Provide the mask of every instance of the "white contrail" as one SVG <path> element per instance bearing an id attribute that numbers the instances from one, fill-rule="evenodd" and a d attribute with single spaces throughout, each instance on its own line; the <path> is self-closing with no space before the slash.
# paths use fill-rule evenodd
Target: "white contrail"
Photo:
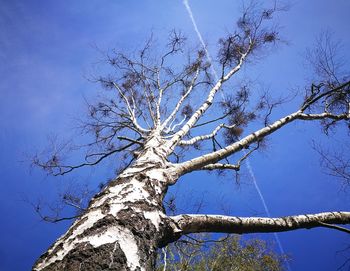
<path id="1" fill-rule="evenodd" d="M 263 195 L 257 183 L 256 178 L 251 165 L 250 162 L 249 158 L 247 158 L 246 161 L 246 166 L 248 170 L 250 176 L 253 181 L 254 186 L 259 196 L 265 211 L 265 213 L 269 216 L 267 217 L 271 217 L 271 215 L 268 207 L 266 203 Z M 281 242 L 279 238 L 277 233 L 274 233 L 275 239 L 279 248 L 280 252 L 284 255 L 285 253 Z M 287 269 L 290 270 L 291 270 L 291 268 L 288 262 L 286 262 Z"/>
<path id="2" fill-rule="evenodd" d="M 211 56 L 208 50 L 200 32 L 198 28 L 195 20 L 190 6 L 188 0 L 183 0 L 183 3 L 188 13 L 198 38 L 205 52 L 207 59 L 209 63 L 213 63 Z M 271 218 L 270 212 L 263 195 L 257 183 L 255 175 L 251 166 L 249 158 L 247 158 L 246 161 L 246 166 L 255 188 L 258 194 L 263 206 L 265 211 L 269 218 L 270 216 Z M 285 254 L 283 247 L 277 233 L 274 233 L 275 239 L 280 250 L 281 254 Z M 213 66 L 214 65 L 211 65 L 211 71 L 216 80 L 220 79 L 219 78 Z M 286 262 L 287 268 L 289 270 L 291 270 L 290 266 L 288 262 Z M 224 95 L 222 91 L 221 90 L 221 94 L 224 101 L 226 100 Z"/>
<path id="3" fill-rule="evenodd" d="M 184 0 L 183 3 L 186 8 L 187 11 L 192 22 L 194 29 L 201 44 L 205 52 L 207 59 L 209 63 L 213 63 L 211 56 L 208 50 L 207 49 L 206 45 L 198 28 L 195 20 L 191 9 L 189 5 L 188 0 Z M 211 67 L 211 71 L 217 82 L 219 78 L 212 64 Z"/>

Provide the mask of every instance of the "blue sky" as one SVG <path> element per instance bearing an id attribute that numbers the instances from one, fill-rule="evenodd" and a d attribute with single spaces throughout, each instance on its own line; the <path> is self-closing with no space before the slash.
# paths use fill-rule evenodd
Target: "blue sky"
<path id="1" fill-rule="evenodd" d="M 89 0 L 58 1 L 50 0 L 0 0 L 0 94 L 0 116 L 1 120 L 0 139 L 0 212 L 2 216 L 0 226 L 0 271 L 29 270 L 36 258 L 68 227 L 67 223 L 52 225 L 41 222 L 28 203 L 23 199 L 28 198 L 34 201 L 38 198 L 53 199 L 58 192 L 75 180 L 94 185 L 113 176 L 111 165 L 107 163 L 99 168 L 76 173 L 65 179 L 53 179 L 36 170 L 29 170 L 27 154 L 45 148 L 48 134 L 58 134 L 64 137 L 77 136 L 73 130 L 75 117 L 84 115 L 84 97 L 95 97 L 100 87 L 87 81 L 85 77 L 99 60 L 100 56 L 95 47 L 107 50 L 114 47 L 125 49 L 141 46 L 151 31 L 160 41 L 172 28 L 181 29 L 194 44 L 199 42 L 182 1 L 158 0 Z M 268 150 L 254 156 L 250 161 L 272 216 L 278 216 L 338 210 L 349 210 L 350 196 L 342 191 L 339 182 L 322 173 L 317 156 L 310 146 L 312 138 L 333 147 L 334 138 L 346 141 L 346 132 L 341 130 L 330 139 L 320 135 L 320 128 L 315 124 L 294 123 L 270 137 Z M 242 70 L 242 75 L 264 83 L 276 94 L 285 93 L 292 89 L 303 88 L 311 72 L 303 63 L 303 51 L 313 45 L 315 37 L 323 30 L 333 31 L 336 40 L 342 40 L 344 50 L 342 54 L 345 60 L 350 61 L 349 15 L 350 2 L 346 0 L 329 1 L 323 0 L 293 1 L 289 11 L 278 15 L 281 33 L 289 45 L 283 44 L 256 64 L 249 65 Z M 215 174 L 205 175 L 198 173 L 184 177 L 170 192 L 178 194 L 179 209 L 192 205 L 191 194 L 206 198 L 203 210 L 212 213 L 226 212 L 237 215 L 266 215 L 247 171 L 243 170 L 241 187 L 236 186 L 233 177 L 228 175 L 220 180 Z M 350 238 L 343 233 L 325 229 L 314 229 L 279 234 L 284 250 L 292 256 L 291 270 L 335 270 L 344 260 L 343 256 L 335 253 L 350 244 Z M 213 1 L 189 0 L 199 28 L 213 57 L 217 39 L 233 27 L 238 14 L 237 1 L 227 0 Z M 293 110 L 296 102 L 279 108 L 273 117 L 277 118 Z M 273 235 L 258 236 L 274 241 Z"/>

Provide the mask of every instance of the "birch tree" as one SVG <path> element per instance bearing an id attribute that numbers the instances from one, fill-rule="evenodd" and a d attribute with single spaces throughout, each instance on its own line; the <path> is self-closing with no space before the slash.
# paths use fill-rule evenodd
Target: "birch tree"
<path id="1" fill-rule="evenodd" d="M 245 64 L 256 60 L 279 41 L 279 36 L 271 20 L 276 9 L 255 10 L 248 8 L 238 20 L 236 30 L 219 40 L 216 65 L 221 68 L 217 79 L 211 73 L 212 64 L 207 61 L 205 51 L 198 50 L 190 54 L 184 49 L 186 40 L 180 32 L 173 31 L 162 53 L 156 55 L 151 38 L 142 50 L 129 54 L 114 51 L 107 54 L 107 60 L 113 72 L 105 76 L 95 77 L 107 90 L 106 99 L 88 105 L 89 119 L 82 124 L 83 130 L 92 134 L 92 141 L 80 147 L 86 151 L 82 163 L 74 164 L 60 156 L 64 148 L 55 149 L 48 158 L 34 157 L 34 163 L 52 175 L 61 176 L 79 168 L 95 166 L 105 160 L 122 161 L 124 165 L 115 178 L 106 184 L 91 200 L 68 230 L 35 263 L 33 270 L 154 270 L 157 250 L 187 234 L 208 232 L 221 233 L 268 233 L 318 227 L 327 227 L 349 232 L 336 224 L 350 224 L 350 212 L 339 211 L 279 217 L 246 217 L 200 214 L 167 215 L 163 201 L 169 187 L 175 184 L 185 175 L 197 171 L 208 171 L 225 170 L 237 172 L 246 159 L 256 151 L 267 137 L 291 123 L 320 121 L 326 131 L 340 122 L 350 123 L 350 77 L 337 77 L 332 65 L 332 57 L 327 50 L 319 54 L 317 64 L 323 75 L 306 87 L 299 106 L 292 112 L 270 122 L 271 112 L 277 104 L 263 96 L 253 104 L 248 86 L 235 87 L 232 82 Z M 249 133 L 248 125 L 253 121 L 262 125 L 254 131 Z"/>

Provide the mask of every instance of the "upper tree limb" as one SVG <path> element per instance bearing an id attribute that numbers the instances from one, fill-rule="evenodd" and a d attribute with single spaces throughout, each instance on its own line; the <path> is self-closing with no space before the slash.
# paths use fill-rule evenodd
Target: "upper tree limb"
<path id="1" fill-rule="evenodd" d="M 224 148 L 219 150 L 190 160 L 177 165 L 178 169 L 178 174 L 182 175 L 192 171 L 200 169 L 206 165 L 215 163 L 239 151 L 253 143 L 258 141 L 272 133 L 281 128 L 287 124 L 297 119 L 306 120 L 317 120 L 327 118 L 338 119 L 336 120 L 350 119 L 350 115 L 346 114 L 336 115 L 323 113 L 321 114 L 305 114 L 300 111 L 298 111 L 280 119 L 273 123 L 259 130 Z"/>
<path id="2" fill-rule="evenodd" d="M 186 123 L 172 138 L 168 143 L 168 153 L 170 154 L 176 146 L 181 140 L 197 122 L 203 115 L 212 104 L 215 97 L 217 93 L 221 88 L 224 82 L 230 79 L 233 75 L 239 71 L 243 63 L 250 51 L 250 45 L 247 50 L 241 57 L 237 65 L 229 71 L 226 75 L 219 79 L 215 85 L 210 91 L 206 99 L 196 111 L 192 115 Z"/>
<path id="3" fill-rule="evenodd" d="M 221 160 L 241 150 L 247 146 L 262 139 L 264 137 L 270 134 L 279 129 L 285 125 L 295 120 L 301 112 L 298 111 L 285 117 L 280 119 L 272 124 L 259 130 L 224 148 L 219 150 L 190 160 L 182 163 L 178 164 L 178 174 L 182 175 L 192 171 L 200 169 L 206 165 L 216 163 Z"/>
<path id="4" fill-rule="evenodd" d="M 286 116 L 263 128 L 252 133 L 236 142 L 216 151 L 201 156 L 179 164 L 177 165 L 178 169 L 178 174 L 182 175 L 192 171 L 200 169 L 209 164 L 213 164 L 247 147 L 253 143 L 260 141 L 265 137 L 281 128 L 287 124 L 296 120 L 328 120 L 337 121 L 350 119 L 350 105 L 348 104 L 339 106 L 332 112 L 328 112 L 327 102 L 332 100 L 339 95 L 350 95 L 349 90 L 350 82 L 347 82 L 339 86 L 333 88 L 329 90 L 313 92 L 307 97 L 306 97 L 304 102 L 298 111 Z M 323 112 L 312 113 L 305 113 L 306 110 L 311 111 L 312 106 L 318 105 L 323 103 Z"/>

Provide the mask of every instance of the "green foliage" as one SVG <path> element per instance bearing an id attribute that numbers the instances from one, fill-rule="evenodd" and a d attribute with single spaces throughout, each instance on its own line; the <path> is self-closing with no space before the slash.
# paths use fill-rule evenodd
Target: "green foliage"
<path id="1" fill-rule="evenodd" d="M 284 270 L 284 264 L 287 259 L 286 255 L 279 255 L 274 252 L 271 245 L 262 240 L 252 239 L 244 241 L 237 235 L 231 235 L 227 237 L 211 243 L 204 241 L 195 241 L 192 237 L 180 240 L 163 249 L 158 256 L 158 260 L 157 271 L 244 271 L 280 271 Z M 166 258 L 166 266 L 163 265 Z"/>

